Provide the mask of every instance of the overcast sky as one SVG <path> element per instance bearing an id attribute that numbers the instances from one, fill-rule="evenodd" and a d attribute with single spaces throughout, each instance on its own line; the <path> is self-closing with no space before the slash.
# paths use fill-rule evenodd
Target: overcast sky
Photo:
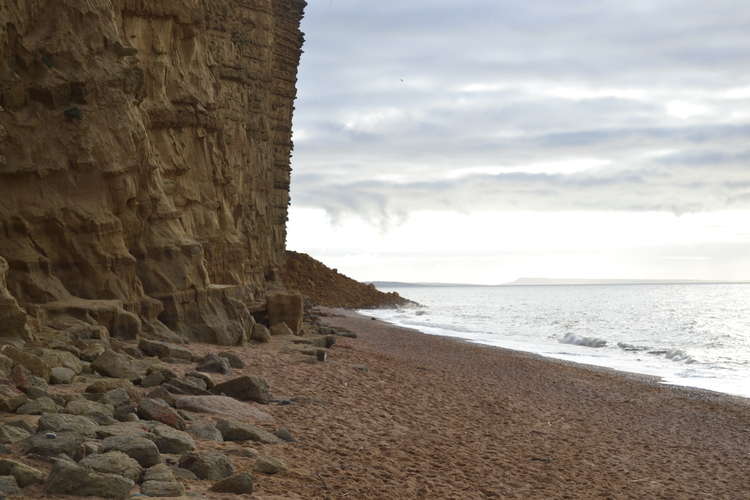
<path id="1" fill-rule="evenodd" d="M 302 26 L 306 36 L 294 122 L 295 142 L 288 248 L 306 252 L 360 280 L 436 281 L 498 283 L 521 277 L 750 279 L 750 7 L 745 0 L 573 0 L 411 0 L 407 1 L 312 0 Z"/>

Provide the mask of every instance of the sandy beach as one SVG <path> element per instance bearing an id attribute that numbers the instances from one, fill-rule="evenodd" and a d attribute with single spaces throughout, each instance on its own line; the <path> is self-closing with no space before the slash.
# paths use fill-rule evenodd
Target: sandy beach
<path id="1" fill-rule="evenodd" d="M 302 498 L 665 498 L 747 498 L 750 493 L 750 401 L 702 391 L 662 386 L 648 379 L 542 359 L 521 353 L 474 345 L 447 338 L 424 335 L 340 310 L 324 322 L 358 332 L 359 339 L 343 339 L 333 348 L 328 363 L 274 368 L 286 373 L 266 374 L 291 394 L 303 395 L 302 403 L 277 408 L 274 414 L 296 431 L 300 442 L 285 449 L 287 459 L 296 465 L 296 474 L 260 484 L 259 492 L 283 494 L 294 491 Z"/>

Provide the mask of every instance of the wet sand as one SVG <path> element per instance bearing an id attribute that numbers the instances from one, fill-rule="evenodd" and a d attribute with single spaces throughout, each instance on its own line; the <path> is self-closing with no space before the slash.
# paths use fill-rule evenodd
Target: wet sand
<path id="1" fill-rule="evenodd" d="M 475 345 L 448 338 L 425 335 L 343 311 L 335 311 L 338 316 L 323 318 L 327 324 L 345 327 L 360 334 L 358 340 L 342 339 L 332 350 L 330 362 L 287 371 L 289 391 L 309 393 L 310 401 L 285 407 L 281 419 L 300 434 L 300 442 L 291 451 L 290 462 L 309 465 L 298 470 L 307 480 L 290 488 L 305 498 L 456 498 L 718 498 L 737 499 L 750 498 L 750 400 L 701 391 L 658 385 L 649 379 L 559 362 L 501 349 Z"/>

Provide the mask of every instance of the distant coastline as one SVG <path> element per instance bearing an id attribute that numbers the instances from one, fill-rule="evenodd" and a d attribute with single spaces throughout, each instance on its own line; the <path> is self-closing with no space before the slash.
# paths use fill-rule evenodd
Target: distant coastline
<path id="1" fill-rule="evenodd" d="M 436 287 L 497 287 L 520 286 L 571 286 L 578 285 L 582 286 L 603 285 L 683 285 L 687 284 L 702 285 L 711 285 L 750 284 L 750 281 L 731 281 L 689 280 L 666 280 L 644 279 L 564 279 L 542 278 L 528 278 L 524 277 L 511 282 L 491 285 L 487 284 L 453 283 L 418 282 L 377 281 L 369 282 L 374 286 L 380 288 Z"/>

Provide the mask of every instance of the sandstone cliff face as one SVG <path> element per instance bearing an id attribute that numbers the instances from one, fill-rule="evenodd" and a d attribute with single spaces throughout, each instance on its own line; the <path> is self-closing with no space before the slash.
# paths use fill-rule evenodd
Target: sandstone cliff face
<path id="1" fill-rule="evenodd" d="M 303 40 L 299 28 L 305 2 L 297 0 L 0 0 L 0 336 L 25 336 L 30 327 L 39 335 L 52 332 L 78 332 L 105 327 L 113 337 L 132 338 L 141 335 L 229 344 L 241 342 L 251 320 L 247 305 L 259 301 L 283 261 L 290 171 L 291 125 L 297 68 Z"/>

